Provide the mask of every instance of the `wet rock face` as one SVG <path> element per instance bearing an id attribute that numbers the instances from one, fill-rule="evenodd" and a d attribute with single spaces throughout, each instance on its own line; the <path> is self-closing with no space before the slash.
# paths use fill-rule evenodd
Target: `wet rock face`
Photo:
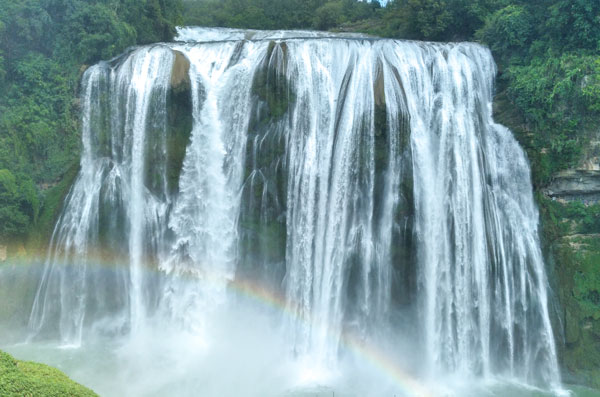
<path id="1" fill-rule="evenodd" d="M 170 82 L 170 89 L 167 98 L 167 110 L 168 118 L 167 125 L 168 129 L 167 136 L 167 178 L 168 190 L 172 194 L 178 190 L 179 178 L 181 171 L 186 148 L 189 142 L 193 121 L 191 84 L 189 75 L 190 63 L 188 59 L 179 51 L 173 51 L 175 55 Z"/>
<path id="2" fill-rule="evenodd" d="M 556 175 L 553 181 L 545 190 L 545 194 L 550 197 L 560 199 L 567 201 L 581 201 L 589 203 L 595 203 L 600 202 L 600 171 L 594 170 L 567 170 Z"/>
<path id="3" fill-rule="evenodd" d="M 192 94 L 189 74 L 190 68 L 190 62 L 180 51 L 171 50 L 173 54 L 171 72 L 162 89 L 156 86 L 150 98 L 151 102 L 145 137 L 144 136 L 145 146 L 144 183 L 155 196 L 164 199 L 177 193 L 179 186 L 179 180 L 186 148 L 189 142 L 192 128 Z M 109 137 L 114 133 L 107 124 L 106 132 Z"/>
<path id="4" fill-rule="evenodd" d="M 190 63 L 188 59 L 179 51 L 173 51 L 175 55 L 172 71 L 171 80 L 171 87 L 175 90 L 190 90 L 190 79 L 189 75 Z"/>

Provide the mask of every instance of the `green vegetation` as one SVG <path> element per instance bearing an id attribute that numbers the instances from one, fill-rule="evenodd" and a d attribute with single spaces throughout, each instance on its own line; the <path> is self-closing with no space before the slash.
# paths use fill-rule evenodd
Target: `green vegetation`
<path id="1" fill-rule="evenodd" d="M 36 190 L 30 178 L 26 175 L 20 175 L 16 176 L 6 169 L 0 169 L 0 238 L 19 237 L 27 230 L 27 226 L 36 220 L 39 212 L 39 202 Z"/>
<path id="2" fill-rule="evenodd" d="M 562 202 L 550 200 L 538 192 L 542 221 L 544 241 L 548 255 L 554 262 L 555 286 L 561 306 L 564 335 L 564 344 L 559 343 L 563 365 L 576 380 L 600 388 L 600 351 L 596 342 L 600 336 L 600 249 L 600 204 L 586 205 L 580 202 Z"/>
<path id="3" fill-rule="evenodd" d="M 547 199 L 542 196 L 539 198 L 549 217 L 549 221 L 553 224 L 557 226 L 553 233 L 554 238 L 558 238 L 572 234 L 584 234 L 597 233 L 600 229 L 600 203 L 586 205 L 579 201 L 564 203 Z M 563 221 L 568 220 L 568 222 Z"/>
<path id="4" fill-rule="evenodd" d="M 0 0 L 0 127 L 0 242 L 23 238 L 36 228 L 36 239 L 40 244 L 47 240 L 60 205 L 73 179 L 72 170 L 77 168 L 80 147 L 79 126 L 79 106 L 77 95 L 79 78 L 87 65 L 119 54 L 128 46 L 172 39 L 175 25 L 182 23 L 181 0 Z M 40 226 L 47 234 L 39 233 Z"/>
<path id="5" fill-rule="evenodd" d="M 7 397 L 27 396 L 64 397 L 68 396 L 72 397 L 97 396 L 94 392 L 72 381 L 62 372 L 49 366 L 32 362 L 27 362 L 16 360 L 6 353 L 0 351 L 0 395 Z"/>
<path id="6" fill-rule="evenodd" d="M 334 1 L 314 0 L 184 0 L 185 25 L 214 26 L 257 29 L 292 29 L 311 28 L 324 30 L 336 27 L 347 22 L 354 22 L 372 17 L 380 7 L 378 2 L 367 3 L 354 0 L 338 0 Z"/>
<path id="7" fill-rule="evenodd" d="M 577 165 L 586 153 L 600 114 L 600 19 L 600 3 L 585 0 L 567 1 L 547 0 L 540 2 L 516 2 L 500 9 L 487 17 L 485 25 L 476 33 L 476 37 L 490 45 L 501 70 L 499 85 L 522 116 L 527 134 L 519 136 L 532 161 L 534 182 L 537 188 L 545 185 L 556 172 Z"/>
<path id="8" fill-rule="evenodd" d="M 504 0 L 402 0 L 390 1 L 385 8 L 376 0 L 370 2 L 350 0 L 184 0 L 185 25 L 215 26 L 258 29 L 299 29 L 340 30 L 361 31 L 387 37 L 435 40 L 458 40 L 471 38 L 476 30 L 484 24 L 485 18 L 504 4 Z"/>

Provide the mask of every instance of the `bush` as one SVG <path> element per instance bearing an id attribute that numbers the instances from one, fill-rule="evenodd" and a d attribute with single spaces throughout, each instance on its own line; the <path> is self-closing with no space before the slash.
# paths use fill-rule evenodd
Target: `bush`
<path id="1" fill-rule="evenodd" d="M 522 6 L 518 5 L 511 5 L 497 11 L 486 18 L 485 25 L 476 34 L 476 39 L 490 44 L 490 48 L 495 54 L 505 56 L 513 56 L 525 53 L 530 42 L 533 31 L 531 14 Z"/>
<path id="2" fill-rule="evenodd" d="M 588 146 L 591 137 L 588 131 L 595 125 L 595 121 L 600 113 L 600 59 L 598 55 L 585 55 L 574 53 L 567 53 L 557 57 L 549 56 L 545 59 L 535 58 L 530 64 L 521 66 L 515 65 L 511 66 L 506 73 L 510 82 L 508 92 L 513 102 L 522 112 L 526 119 L 536 129 L 534 148 L 538 151 L 546 151 L 550 157 L 550 163 L 554 172 L 576 165 L 584 148 Z"/>

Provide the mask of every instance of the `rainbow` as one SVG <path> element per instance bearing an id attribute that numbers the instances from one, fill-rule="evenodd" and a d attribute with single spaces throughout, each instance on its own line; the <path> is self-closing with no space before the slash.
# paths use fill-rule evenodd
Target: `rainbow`
<path id="1" fill-rule="evenodd" d="M 385 374 L 400 388 L 402 393 L 407 396 L 414 396 L 425 397 L 434 395 L 433 391 L 428 387 L 422 384 L 413 376 L 409 374 L 382 351 L 351 334 L 347 332 L 341 332 L 340 343 L 346 348 L 358 356 L 362 357 L 376 369 Z M 308 322 L 312 320 L 306 316 L 300 316 L 296 310 L 279 294 L 274 293 L 266 288 L 255 283 L 245 280 L 237 280 L 230 282 L 229 287 L 236 292 L 259 303 L 270 307 L 282 312 L 288 316 L 293 316 L 297 321 Z"/>
<path id="2" fill-rule="evenodd" d="M 366 361 L 379 373 L 383 374 L 398 388 L 401 395 L 425 397 L 435 395 L 434 391 L 429 387 L 423 384 L 397 364 L 391 357 L 380 349 L 364 340 L 350 333 L 339 330 L 339 344 L 350 352 Z M 227 290 L 280 313 L 293 321 L 297 321 L 306 324 L 310 324 L 314 321 L 307 315 L 302 315 L 300 310 L 296 310 L 293 304 L 287 301 L 283 295 L 275 292 L 258 283 L 242 279 L 224 280 L 222 276 L 202 272 L 198 274 L 194 272 L 185 272 L 165 276 L 172 276 L 182 279 L 196 279 L 203 283 L 216 283 L 220 285 L 226 282 Z M 112 270 L 119 266 L 115 258 L 105 254 L 96 255 L 92 254 L 87 257 L 87 262 L 105 270 Z M 22 265 L 40 263 L 39 257 L 35 258 L 24 255 L 9 262 L 13 265 Z M 156 268 L 156 261 L 149 261 L 145 267 L 146 272 L 154 272 L 166 273 Z"/>

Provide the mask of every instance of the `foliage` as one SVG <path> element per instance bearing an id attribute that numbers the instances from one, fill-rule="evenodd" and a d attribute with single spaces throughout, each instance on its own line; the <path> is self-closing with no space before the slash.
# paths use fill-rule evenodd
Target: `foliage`
<path id="1" fill-rule="evenodd" d="M 126 47 L 136 43 L 136 30 L 126 22 L 119 19 L 114 11 L 100 3 L 93 4 L 77 3 L 72 12 L 66 15 L 66 25 L 63 29 L 63 34 L 59 37 L 60 43 L 57 50 L 63 58 L 73 57 L 86 63 L 91 63 L 101 59 L 109 59 Z"/>
<path id="2" fill-rule="evenodd" d="M 344 4 L 340 1 L 335 2 L 328 2 L 317 9 L 316 10 L 313 24 L 315 28 L 322 30 L 326 30 L 339 25 L 344 21 Z"/>
<path id="3" fill-rule="evenodd" d="M 16 360 L 6 353 L 0 351 L 0 395 L 7 397 L 26 396 L 39 396 L 60 397 L 67 396 L 72 397 L 97 396 L 94 392 L 70 380 L 65 374 L 58 370 L 49 366 L 32 362 L 27 362 Z"/>
<path id="4" fill-rule="evenodd" d="M 542 25 L 549 35 L 553 43 L 558 47 L 564 50 L 584 49 L 591 50 L 600 50 L 600 2 L 592 0 L 561 0 L 552 2 L 549 7 L 550 11 L 550 15 L 545 24 Z"/>
<path id="5" fill-rule="evenodd" d="M 600 40 L 600 3 L 587 0 L 544 0 L 539 2 L 512 1 L 486 18 L 485 24 L 476 34 L 476 38 L 489 45 L 499 63 L 504 88 L 513 105 L 521 112 L 530 133 L 521 137 L 521 143 L 525 146 L 532 161 L 533 178 L 538 187 L 548 183 L 553 175 L 557 172 L 577 165 L 590 146 L 600 112 L 600 56 L 598 52 Z"/>
<path id="6" fill-rule="evenodd" d="M 531 41 L 533 31 L 532 22 L 532 18 L 527 9 L 520 5 L 513 4 L 499 10 L 488 16 L 483 27 L 476 33 L 476 37 L 481 41 L 490 43 L 491 49 L 497 54 L 501 54 L 509 57 L 522 55 Z"/>
<path id="7" fill-rule="evenodd" d="M 547 199 L 542 196 L 538 198 L 544 211 L 546 211 L 548 217 L 547 222 L 557 226 L 553 233 L 553 240 L 573 234 L 591 234 L 600 232 L 600 203 L 596 203 L 587 205 L 579 201 L 567 202 L 563 202 Z"/>
<path id="8" fill-rule="evenodd" d="M 408 0 L 404 2 L 397 1 L 390 4 L 388 19 L 398 19 L 396 35 L 413 39 L 440 40 L 445 34 L 451 21 L 451 13 L 445 0 Z"/>
<path id="9" fill-rule="evenodd" d="M 187 0 L 184 3 L 185 11 L 185 23 L 191 25 L 214 26 L 260 29 L 288 29 L 311 28 L 323 30 L 331 29 L 354 30 L 359 25 L 359 30 L 383 36 L 435 40 L 464 39 L 472 36 L 475 30 L 482 26 L 485 18 L 492 10 L 497 10 L 500 0 L 399 0 L 390 2 L 383 9 L 378 1 L 333 0 Z"/>
<path id="10" fill-rule="evenodd" d="M 39 212 L 39 202 L 36 189 L 31 179 L 24 175 L 19 175 L 18 179 L 8 169 L 0 169 L 0 238 L 17 237 L 25 235 L 28 230 L 29 224 L 36 220 Z"/>
<path id="11" fill-rule="evenodd" d="M 548 199 L 543 194 L 538 193 L 544 238 L 547 250 L 556 261 L 555 270 L 558 278 L 556 290 L 561 302 L 561 311 L 565 314 L 561 321 L 564 327 L 564 342 L 558 344 L 560 351 L 562 364 L 572 374 L 576 375 L 577 382 L 583 382 L 595 387 L 600 387 L 600 381 L 598 367 L 600 363 L 600 350 L 597 345 L 597 340 L 600 335 L 600 207 L 600 203 L 585 205 L 579 201 L 563 202 Z"/>
<path id="12" fill-rule="evenodd" d="M 580 267 L 574 275 L 574 281 L 573 296 L 578 302 L 583 315 L 585 317 L 593 318 L 595 320 L 600 320 L 600 254 L 599 247 L 593 247 L 596 249 L 590 252 L 586 250 L 578 250 L 574 259 L 580 263 Z"/>
<path id="13" fill-rule="evenodd" d="M 560 170 L 575 166 L 581 157 L 582 151 L 587 147 L 591 137 L 589 132 L 600 114 L 600 56 L 567 53 L 560 56 L 541 58 L 535 57 L 528 65 L 512 65 L 504 74 L 509 81 L 508 94 L 514 104 L 520 109 L 526 120 L 535 132 L 533 136 L 533 149 L 547 156 L 550 168 L 548 174 L 552 174 Z M 534 168 L 534 172 L 541 171 Z"/>
<path id="14" fill-rule="evenodd" d="M 58 205 L 45 197 L 51 187 L 59 183 L 67 171 L 78 163 L 80 142 L 79 133 L 78 82 L 85 65 L 110 58 L 122 52 L 128 46 L 173 39 L 175 25 L 181 23 L 181 0 L 0 0 L 0 105 L 0 168 L 15 176 L 18 186 L 33 186 L 37 204 L 32 207 L 32 200 L 13 197 L 0 202 L 0 240 L 23 236 L 37 220 L 37 214 L 41 206 Z M 55 213 L 54 207 L 44 213 Z"/>
<path id="15" fill-rule="evenodd" d="M 374 17 L 381 8 L 377 1 L 369 3 L 352 0 L 195 0 L 185 0 L 184 5 L 185 25 L 217 26 L 237 28 L 264 29 L 301 29 L 312 28 L 325 30 L 349 23 Z"/>

